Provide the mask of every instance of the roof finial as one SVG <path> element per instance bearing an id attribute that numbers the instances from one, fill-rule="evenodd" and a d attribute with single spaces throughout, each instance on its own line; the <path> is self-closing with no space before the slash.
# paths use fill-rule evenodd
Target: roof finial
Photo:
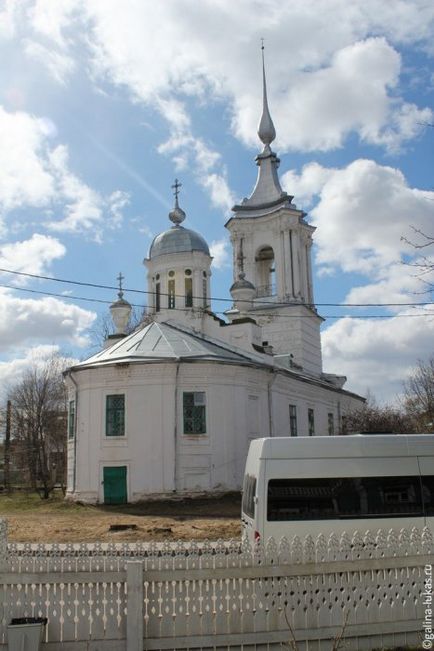
<path id="1" fill-rule="evenodd" d="M 184 211 L 179 207 L 178 197 L 180 188 L 183 186 L 176 178 L 174 183 L 171 187 L 174 191 L 175 201 L 175 205 L 174 210 L 169 213 L 169 218 L 177 227 L 184 220 L 186 216 Z"/>
<path id="2" fill-rule="evenodd" d="M 119 272 L 117 279 L 119 283 L 119 289 L 118 296 L 121 301 L 123 297 L 123 292 L 122 281 L 123 281 L 125 277 L 123 276 L 121 272 Z"/>
<path id="3" fill-rule="evenodd" d="M 269 111 L 268 104 L 266 82 L 264 49 L 264 39 L 261 38 L 262 65 L 263 73 L 263 110 L 258 130 L 258 135 L 260 139 L 267 148 L 276 137 L 276 133 L 272 119 Z"/>

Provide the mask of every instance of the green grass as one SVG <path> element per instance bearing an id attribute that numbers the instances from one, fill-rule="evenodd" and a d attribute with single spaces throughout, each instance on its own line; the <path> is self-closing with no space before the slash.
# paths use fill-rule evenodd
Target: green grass
<path id="1" fill-rule="evenodd" d="M 45 512 L 66 512 L 83 511 L 93 507 L 88 507 L 75 503 L 64 501 L 62 491 L 57 491 L 51 494 L 48 500 L 42 499 L 37 493 L 22 491 L 17 491 L 9 494 L 4 493 L 0 495 L 0 515 L 6 515 L 11 513 L 36 511 Z"/>

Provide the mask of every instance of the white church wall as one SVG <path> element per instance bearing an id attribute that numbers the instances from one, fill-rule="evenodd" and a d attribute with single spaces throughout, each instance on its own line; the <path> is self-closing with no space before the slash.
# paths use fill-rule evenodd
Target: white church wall
<path id="1" fill-rule="evenodd" d="M 267 369 L 203 361 L 194 363 L 175 363 L 134 364 L 79 371 L 74 375 L 79 388 L 77 416 L 76 467 L 76 489 L 68 488 L 68 497 L 88 502 L 104 502 L 104 466 L 123 466 L 127 468 L 128 502 L 150 497 L 170 496 L 174 491 L 187 493 L 236 490 L 241 487 L 247 450 L 251 440 L 258 437 L 290 435 L 289 404 L 297 405 L 298 436 L 308 436 L 308 408 L 315 409 L 315 435 L 326 435 L 328 431 L 328 414 L 333 413 L 335 433 L 339 430 L 339 412 L 359 402 L 348 395 L 344 401 L 341 393 Z M 183 392 L 205 393 L 206 434 L 184 434 L 183 407 Z M 105 415 L 106 395 L 125 394 L 125 435 L 119 438 L 105 437 Z M 69 451 L 73 450 L 74 441 L 69 440 Z"/>
<path id="2" fill-rule="evenodd" d="M 134 501 L 150 493 L 167 493 L 174 490 L 174 438 L 166 433 L 174 431 L 174 394 L 173 383 L 174 365 L 148 365 L 145 373 L 143 367 L 133 365 L 120 377 L 118 367 L 109 367 L 76 373 L 75 378 L 79 386 L 79 397 L 77 414 L 76 469 L 76 493 L 82 501 L 95 502 L 104 500 L 104 487 L 102 481 L 104 467 L 125 465 L 127 469 L 128 500 Z M 105 415 L 106 395 L 125 394 L 125 434 L 121 437 L 105 437 Z M 70 441 L 68 446 L 72 447 L 74 443 Z"/>
<path id="3" fill-rule="evenodd" d="M 267 315 L 257 317 L 258 322 L 262 327 L 262 339 L 273 346 L 273 354 L 292 354 L 294 362 L 310 373 L 319 376 L 322 369 L 322 360 L 320 336 L 320 319 L 314 315 L 311 311 L 303 306 L 295 304 L 290 306 L 277 306 L 274 311 L 270 310 Z M 251 316 L 256 316 L 254 311 Z"/>
<path id="4" fill-rule="evenodd" d="M 272 391 L 273 417 L 273 436 L 290 436 L 289 405 L 294 405 L 297 410 L 297 436 L 309 436 L 308 409 L 313 409 L 314 414 L 315 436 L 328 435 L 328 414 L 333 414 L 334 433 L 338 434 L 340 430 L 340 420 L 342 415 L 353 409 L 360 407 L 360 399 L 333 391 L 316 384 L 296 380 L 280 373 L 273 384 Z"/>
<path id="5" fill-rule="evenodd" d="M 182 428 L 183 417 L 182 406 L 182 395 L 184 391 L 206 391 L 207 434 L 202 436 L 179 434 L 178 439 L 179 460 L 178 465 L 178 490 L 210 490 L 232 490 L 239 488 L 248 447 L 248 421 L 246 417 L 246 406 L 247 394 L 254 392 L 255 397 L 264 402 L 263 381 L 263 372 L 235 365 L 198 363 L 196 364 L 184 364 L 178 380 L 179 391 L 178 410 L 178 421 Z M 261 436 L 267 435 L 266 422 L 266 409 L 259 412 L 263 417 L 264 422 L 256 425 Z"/>

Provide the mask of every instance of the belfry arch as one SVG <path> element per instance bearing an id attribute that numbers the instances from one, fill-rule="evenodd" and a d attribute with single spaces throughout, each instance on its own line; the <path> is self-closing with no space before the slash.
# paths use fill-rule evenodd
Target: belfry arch
<path id="1" fill-rule="evenodd" d="M 274 250 L 270 245 L 266 245 L 259 248 L 255 256 L 255 283 L 257 290 L 257 296 L 259 297 L 272 296 L 276 294 L 276 271 Z"/>

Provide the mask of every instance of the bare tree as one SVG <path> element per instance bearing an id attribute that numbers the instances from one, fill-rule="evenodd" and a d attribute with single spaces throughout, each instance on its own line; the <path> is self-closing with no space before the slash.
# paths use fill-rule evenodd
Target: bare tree
<path id="1" fill-rule="evenodd" d="M 115 331 L 112 319 L 110 313 L 106 311 L 98 316 L 94 325 L 90 332 L 92 341 L 92 348 L 96 348 L 101 349 L 109 335 L 112 335 Z M 139 327 L 139 326 L 150 322 L 151 318 L 147 315 L 145 307 L 134 306 L 132 310 L 126 330 L 126 334 L 130 334 Z"/>
<path id="2" fill-rule="evenodd" d="M 415 431 L 412 417 L 405 410 L 395 407 L 389 405 L 379 406 L 372 396 L 368 396 L 366 403 L 360 408 L 346 415 L 343 426 L 343 434 L 348 434 L 353 432 L 374 433 L 411 433 Z"/>
<path id="3" fill-rule="evenodd" d="M 21 457 L 21 466 L 28 476 L 31 487 L 39 492 L 40 496 L 47 499 L 59 479 L 64 475 L 66 451 L 67 399 L 62 373 L 69 364 L 68 359 L 58 356 L 54 356 L 42 365 L 34 364 L 11 390 L 9 397 L 11 404 L 11 436 L 13 440 L 15 457 Z"/>
<path id="4" fill-rule="evenodd" d="M 432 357 L 426 362 L 420 361 L 407 382 L 404 383 L 404 401 L 405 409 L 412 419 L 416 430 L 422 432 L 434 432 L 434 357 Z"/>
<path id="5" fill-rule="evenodd" d="M 424 251 L 434 246 L 434 236 L 412 226 L 410 226 L 414 234 L 414 238 L 411 239 L 404 236 L 400 240 L 405 242 L 418 252 L 418 257 L 405 263 L 407 265 L 415 269 L 415 276 L 421 281 L 423 289 L 421 293 L 428 294 L 432 293 L 434 286 L 434 258 L 424 253 Z"/>

